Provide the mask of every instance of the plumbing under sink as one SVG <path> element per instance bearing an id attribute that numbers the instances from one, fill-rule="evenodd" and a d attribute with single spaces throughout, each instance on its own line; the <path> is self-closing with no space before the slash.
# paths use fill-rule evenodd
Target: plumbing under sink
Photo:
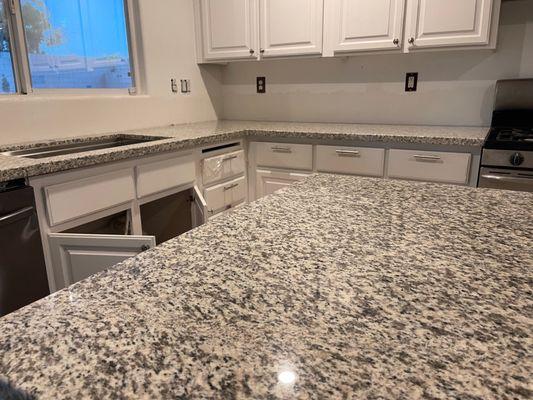
<path id="1" fill-rule="evenodd" d="M 81 153 L 96 150 L 107 149 L 124 146 L 145 143 L 160 140 L 168 139 L 167 137 L 151 136 L 134 136 L 119 135 L 112 137 L 89 139 L 87 141 L 72 143 L 40 146 L 24 149 L 8 151 L 0 153 L 4 155 L 28 158 L 37 159 L 62 155 Z"/>

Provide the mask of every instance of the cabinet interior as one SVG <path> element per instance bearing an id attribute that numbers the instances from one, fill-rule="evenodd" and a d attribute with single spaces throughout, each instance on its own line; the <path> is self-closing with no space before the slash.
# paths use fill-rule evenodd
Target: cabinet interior
<path id="1" fill-rule="evenodd" d="M 126 210 L 121 212 L 105 217 L 90 222 L 64 231 L 61 233 L 86 234 L 118 235 L 131 235 L 131 216 L 129 210 Z"/>
<path id="2" fill-rule="evenodd" d="M 186 190 L 141 205 L 140 207 L 143 235 L 150 235 L 156 237 L 156 243 L 159 244 L 171 239 L 192 229 L 193 225 L 191 209 L 191 199 L 193 195 L 192 190 Z"/>

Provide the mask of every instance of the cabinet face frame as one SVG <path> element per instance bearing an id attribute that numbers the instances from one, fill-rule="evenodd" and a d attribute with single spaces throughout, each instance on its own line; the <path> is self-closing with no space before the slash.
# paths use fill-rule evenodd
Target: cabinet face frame
<path id="1" fill-rule="evenodd" d="M 272 26 L 277 24 L 271 22 L 269 17 L 270 13 L 269 6 L 273 4 L 271 0 L 259 0 L 259 5 L 260 53 L 261 58 L 307 55 L 318 55 L 322 54 L 323 44 L 323 28 L 324 0 L 305 0 L 309 8 L 308 13 L 310 20 L 306 22 L 310 25 L 308 27 L 307 38 L 303 41 L 287 41 L 283 43 L 271 43 L 270 39 Z M 284 24 L 280 24 L 276 27 L 281 30 L 289 28 Z M 283 3 L 281 4 L 290 4 L 290 1 L 284 0 L 275 0 Z M 302 14 L 293 17 L 293 24 L 295 18 L 299 18 Z"/>
<path id="2" fill-rule="evenodd" d="M 405 6 L 406 0 L 390 0 L 389 10 L 389 14 L 383 17 L 387 26 L 387 31 L 382 35 L 365 35 L 350 37 L 347 31 L 346 21 L 347 15 L 345 8 L 350 0 L 329 0 L 324 11 L 324 27 L 325 43 L 324 56 L 328 56 L 343 55 L 347 53 L 368 52 L 401 52 L 403 42 L 404 24 Z M 373 5 L 375 0 L 366 0 Z"/>
<path id="3" fill-rule="evenodd" d="M 462 35 L 444 32 L 440 34 L 436 33 L 432 36 L 424 37 L 421 31 L 420 20 L 420 14 L 424 11 L 424 7 L 426 0 L 407 0 L 407 8 L 405 22 L 404 53 L 427 50 L 453 50 L 479 49 L 483 48 L 488 49 L 494 49 L 496 45 L 498 30 L 501 5 L 501 0 L 471 0 L 476 2 L 479 20 L 478 33 L 466 33 Z M 413 43 L 409 42 L 414 39 Z"/>
<path id="4" fill-rule="evenodd" d="M 193 0 L 195 19 L 195 32 L 198 62 L 223 61 L 244 59 L 245 60 L 257 60 L 259 56 L 259 41 L 258 37 L 259 33 L 258 0 L 242 0 L 246 6 L 245 14 L 249 20 L 245 23 L 245 43 L 238 47 L 232 46 L 223 47 L 215 49 L 212 42 L 212 27 L 209 22 L 211 21 L 211 11 L 209 5 L 209 1 L 216 1 L 222 3 L 220 0 Z"/>

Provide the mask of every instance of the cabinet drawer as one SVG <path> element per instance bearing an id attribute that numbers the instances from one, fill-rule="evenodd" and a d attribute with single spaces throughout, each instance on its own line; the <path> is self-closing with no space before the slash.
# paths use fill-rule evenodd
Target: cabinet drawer
<path id="1" fill-rule="evenodd" d="M 144 164 L 137 167 L 137 196 L 142 197 L 160 192 L 195 181 L 195 165 L 192 156 L 182 156 L 175 158 Z"/>
<path id="2" fill-rule="evenodd" d="M 256 165 L 261 166 L 279 168 L 295 169 L 308 170 L 312 170 L 312 145 L 304 144 L 269 143 L 266 142 L 255 142 Z"/>
<path id="3" fill-rule="evenodd" d="M 225 154 L 205 159 L 202 166 L 203 183 L 206 185 L 236 175 L 243 173 L 245 169 L 244 150 L 240 150 L 235 152 Z"/>
<path id="4" fill-rule="evenodd" d="M 205 199 L 207 203 L 208 210 L 213 213 L 225 209 L 243 202 L 246 198 L 246 182 L 244 177 L 241 177 L 234 180 L 214 186 L 205 190 Z"/>
<path id="5" fill-rule="evenodd" d="M 327 172 L 373 176 L 383 176 L 384 168 L 384 157 L 385 149 L 366 148 L 325 146 L 318 145 L 317 148 L 317 171 Z"/>
<path id="6" fill-rule="evenodd" d="M 388 176 L 394 178 L 399 178 L 461 184 L 466 184 L 468 181 L 470 168 L 471 154 L 463 153 L 439 152 L 416 151 L 410 150 L 398 150 L 392 149 L 389 155 Z"/>
<path id="7" fill-rule="evenodd" d="M 125 203 L 134 199 L 135 194 L 133 170 L 128 168 L 120 170 L 107 174 L 94 176 L 87 178 L 55 185 L 49 186 L 44 189 L 46 198 L 50 226 L 54 226 L 67 221 Z"/>

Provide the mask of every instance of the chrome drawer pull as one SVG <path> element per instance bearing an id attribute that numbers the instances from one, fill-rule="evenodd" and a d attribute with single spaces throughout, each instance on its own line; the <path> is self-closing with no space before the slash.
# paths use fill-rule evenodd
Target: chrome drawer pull
<path id="1" fill-rule="evenodd" d="M 360 156 L 360 151 L 350 150 L 345 150 L 337 149 L 336 152 L 339 156 L 343 156 L 354 157 Z"/>
<path id="2" fill-rule="evenodd" d="M 229 160 L 235 159 L 238 157 L 235 155 L 231 156 L 229 156 L 222 159 L 222 162 L 231 161 Z"/>
<path id="3" fill-rule="evenodd" d="M 273 147 L 270 149 L 274 152 L 283 153 L 292 153 L 292 151 L 290 147 Z"/>
<path id="4" fill-rule="evenodd" d="M 438 161 L 441 160 L 441 157 L 437 156 L 429 155 L 413 155 L 414 158 L 418 160 L 434 161 Z"/>
<path id="5" fill-rule="evenodd" d="M 224 187 L 224 191 L 230 190 L 238 186 L 238 184 L 237 183 Z"/>

